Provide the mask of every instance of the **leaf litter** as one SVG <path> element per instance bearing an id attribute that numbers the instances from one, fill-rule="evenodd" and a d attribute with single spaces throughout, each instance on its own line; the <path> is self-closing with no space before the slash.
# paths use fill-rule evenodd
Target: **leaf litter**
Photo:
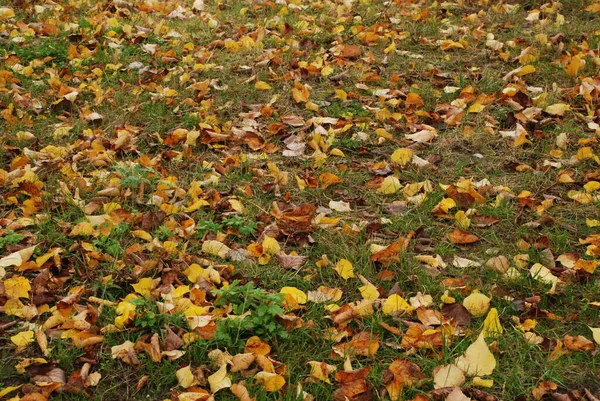
<path id="1" fill-rule="evenodd" d="M 537 3 L 472 1 L 442 2 L 423 0 L 375 2 L 369 0 L 249 2 L 186 0 L 43 1 L 17 0 L 0 4 L 0 349 L 3 361 L 0 377 L 0 399 L 33 400 L 145 396 L 164 400 L 269 399 L 399 400 L 600 399 L 595 360 L 600 342 L 600 304 L 597 267 L 600 262 L 599 50 L 598 3 L 591 0 Z"/>

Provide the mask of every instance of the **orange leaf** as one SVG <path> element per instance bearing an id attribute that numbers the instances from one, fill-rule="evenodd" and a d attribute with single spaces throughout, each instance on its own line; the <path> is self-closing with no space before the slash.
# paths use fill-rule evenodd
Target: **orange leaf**
<path id="1" fill-rule="evenodd" d="M 472 234 L 465 232 L 461 230 L 455 229 L 450 233 L 448 234 L 448 238 L 452 243 L 457 244 L 470 244 L 479 241 L 478 237 Z"/>

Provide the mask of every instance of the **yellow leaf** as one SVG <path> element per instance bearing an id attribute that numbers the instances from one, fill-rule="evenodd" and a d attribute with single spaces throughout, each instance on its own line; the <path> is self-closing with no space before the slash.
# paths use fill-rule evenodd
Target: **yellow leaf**
<path id="1" fill-rule="evenodd" d="M 464 211 L 460 210 L 455 215 L 455 219 L 458 227 L 461 229 L 465 230 L 469 228 L 471 224 L 471 221 Z"/>
<path id="2" fill-rule="evenodd" d="M 345 259 L 341 259 L 336 265 L 334 269 L 342 278 L 346 280 L 349 278 L 354 278 L 355 276 L 353 270 L 353 266 L 351 262 Z"/>
<path id="3" fill-rule="evenodd" d="M 95 233 L 95 229 L 93 227 L 91 223 L 86 221 L 87 222 L 81 222 L 76 225 L 70 232 L 70 236 L 89 236 Z"/>
<path id="4" fill-rule="evenodd" d="M 308 89 L 302 84 L 299 82 L 295 82 L 295 86 L 292 90 L 292 94 L 295 101 L 298 103 L 302 102 L 305 103 L 307 102 L 310 95 L 310 93 Z"/>
<path id="5" fill-rule="evenodd" d="M 128 323 L 134 319 L 136 306 L 129 302 L 123 301 L 118 304 L 115 311 L 117 315 L 115 318 L 115 326 L 118 328 L 122 328 Z"/>
<path id="6" fill-rule="evenodd" d="M 22 351 L 26 348 L 28 344 L 34 342 L 34 331 L 28 330 L 30 331 L 27 331 L 21 332 L 15 335 L 10 337 L 11 342 L 17 346 L 17 352 L 21 352 Z"/>
<path id="7" fill-rule="evenodd" d="M 192 263 L 184 272 L 184 273 L 190 282 L 195 283 L 199 277 L 201 277 L 204 273 L 205 269 L 203 268 L 199 265 L 195 263 Z"/>
<path id="8" fill-rule="evenodd" d="M 415 309 L 404 299 L 400 296 L 396 294 L 391 294 L 382 305 L 382 310 L 384 314 L 389 315 L 398 312 L 409 312 Z"/>
<path id="9" fill-rule="evenodd" d="M 478 317 L 484 316 L 487 313 L 490 306 L 490 299 L 486 295 L 479 293 L 476 289 L 472 293 L 463 300 L 463 305 L 473 316 Z"/>
<path id="10" fill-rule="evenodd" d="M 393 137 L 393 135 L 388 132 L 384 129 L 383 128 L 379 128 L 375 130 L 375 134 L 383 138 L 388 139 L 392 139 Z"/>
<path id="11" fill-rule="evenodd" d="M 397 192 L 402 187 L 400 183 L 399 179 L 392 175 L 385 178 L 378 189 L 377 190 L 378 193 L 383 194 L 393 194 Z"/>
<path id="12" fill-rule="evenodd" d="M 456 207 L 456 202 L 451 198 L 445 198 L 440 201 L 438 205 L 439 209 L 443 211 L 444 213 L 448 213 L 449 210 L 455 207 Z"/>
<path id="13" fill-rule="evenodd" d="M 267 371 L 261 371 L 255 375 L 255 379 L 262 384 L 263 389 L 268 392 L 274 392 L 279 390 L 285 385 L 286 381 L 282 376 L 275 373 L 265 372 Z"/>
<path id="14" fill-rule="evenodd" d="M 132 230 L 132 235 L 137 238 L 138 238 L 151 242 L 153 239 L 152 235 L 151 235 L 147 232 L 143 230 L 134 230 L 133 232 Z"/>
<path id="15" fill-rule="evenodd" d="M 183 388 L 187 388 L 192 386 L 198 383 L 198 381 L 194 375 L 191 369 L 190 365 L 184 367 L 177 370 L 176 375 L 179 385 L 183 387 Z"/>
<path id="16" fill-rule="evenodd" d="M 221 242 L 216 240 L 208 240 L 203 242 L 202 248 L 202 252 L 212 255 L 217 256 L 224 259 L 228 257 L 231 250 L 230 248 Z"/>
<path id="17" fill-rule="evenodd" d="M 596 181 L 589 181 L 584 185 L 584 189 L 588 192 L 592 192 L 596 191 L 600 189 L 600 182 Z"/>
<path id="18" fill-rule="evenodd" d="M 229 199 L 229 202 L 233 210 L 234 210 L 240 213 L 244 213 L 245 212 L 245 208 L 241 201 L 240 201 L 236 199 Z"/>
<path id="19" fill-rule="evenodd" d="M 463 371 L 453 364 L 449 364 L 447 365 L 439 366 L 435 368 L 433 372 L 434 388 L 436 389 L 445 387 L 449 387 L 460 386 L 465 383 L 465 377 Z"/>
<path id="20" fill-rule="evenodd" d="M 485 107 L 486 106 L 478 102 L 476 102 L 472 104 L 467 111 L 469 113 L 478 113 L 484 110 Z"/>
<path id="21" fill-rule="evenodd" d="M 595 155 L 592 148 L 590 147 L 583 147 L 578 150 L 578 151 L 575 157 L 578 161 L 582 161 L 588 159 L 593 158 Z"/>
<path id="22" fill-rule="evenodd" d="M 564 103 L 558 103 L 547 106 L 544 111 L 549 114 L 555 116 L 564 116 L 565 112 L 569 110 L 570 110 L 570 106 Z"/>
<path id="23" fill-rule="evenodd" d="M 483 379 L 480 377 L 474 377 L 472 382 L 473 386 L 479 387 L 492 388 L 494 384 L 494 380 L 492 379 Z"/>
<path id="24" fill-rule="evenodd" d="M 132 284 L 133 289 L 139 294 L 145 297 L 150 297 L 151 293 L 151 291 L 155 288 L 155 284 L 153 279 L 151 278 L 141 278 L 138 283 L 134 284 Z"/>
<path id="25" fill-rule="evenodd" d="M 593 328 L 589 326 L 588 327 L 592 332 L 593 337 L 594 341 L 598 344 L 600 344 L 600 328 Z"/>
<path id="26" fill-rule="evenodd" d="M 457 367 L 464 371 L 466 376 L 483 376 L 492 374 L 492 373 L 496 366 L 496 361 L 485 342 L 483 335 L 481 334 L 474 343 L 469 346 L 463 355 L 458 358 L 455 363 Z"/>
<path id="27" fill-rule="evenodd" d="M 577 55 L 573 57 L 572 57 L 569 63 L 566 67 L 565 70 L 568 75 L 573 77 L 577 77 L 579 70 L 585 65 L 585 61 L 581 59 L 581 55 Z"/>
<path id="28" fill-rule="evenodd" d="M 590 260 L 578 259 L 575 263 L 572 268 L 575 270 L 583 270 L 591 274 L 593 274 L 596 269 L 600 263 L 600 261 L 596 260 Z"/>
<path id="29" fill-rule="evenodd" d="M 347 94 L 344 90 L 340 89 L 336 89 L 335 92 L 335 98 L 339 99 L 343 101 L 346 101 L 347 99 Z"/>
<path id="30" fill-rule="evenodd" d="M 15 13 L 14 13 L 13 9 L 6 7 L 0 7 L 0 21 L 2 20 L 9 19 L 15 17 Z"/>
<path id="31" fill-rule="evenodd" d="M 519 70 L 516 74 L 516 75 L 521 76 L 527 75 L 535 72 L 536 70 L 536 68 L 532 65 L 526 65 L 522 67 Z"/>
<path id="32" fill-rule="evenodd" d="M 384 49 L 384 53 L 386 54 L 393 53 L 396 51 L 396 46 L 394 41 L 392 41 L 390 45 Z"/>
<path id="33" fill-rule="evenodd" d="M 23 385 L 19 385 L 17 386 L 9 386 L 1 390 L 0 391 L 0 399 L 7 395 L 8 394 L 20 388 Z M 1 10 L 0 8 L 0 12 L 1 14 Z"/>
<path id="34" fill-rule="evenodd" d="M 516 147 L 521 146 L 527 143 L 531 143 L 527 136 L 528 135 L 526 130 L 525 129 L 522 125 L 517 123 L 516 127 L 515 136 L 515 140 L 512 147 Z"/>
<path id="35" fill-rule="evenodd" d="M 446 39 L 448 40 L 443 40 L 440 42 L 440 46 L 441 50 L 446 51 L 454 49 L 464 49 L 464 45 L 459 42 L 456 42 L 452 40 Z"/>
<path id="36" fill-rule="evenodd" d="M 600 225 L 600 220 L 596 219 L 590 219 L 586 218 L 586 225 L 589 227 L 599 227 Z"/>
<path id="37" fill-rule="evenodd" d="M 321 69 L 321 76 L 325 77 L 331 75 L 334 71 L 334 69 L 330 66 L 328 65 Z"/>
<path id="38" fill-rule="evenodd" d="M 45 263 L 51 258 L 57 258 L 59 254 L 63 251 L 61 248 L 54 248 L 47 252 L 47 253 L 36 258 L 36 263 L 38 267 L 42 267 L 44 263 Z"/>
<path id="39" fill-rule="evenodd" d="M 222 389 L 231 387 L 232 383 L 230 378 L 227 374 L 227 364 L 223 364 L 218 371 L 211 375 L 207 379 L 210 385 L 211 391 L 213 394 Z"/>
<path id="40" fill-rule="evenodd" d="M 484 321 L 484 325 L 483 332 L 484 337 L 495 337 L 503 333 L 503 328 L 500 322 L 498 312 L 496 308 L 491 308 L 488 313 Z"/>
<path id="41" fill-rule="evenodd" d="M 393 154 L 391 156 L 391 161 L 401 166 L 405 166 L 407 163 L 411 161 L 413 156 L 413 152 L 411 149 L 407 148 L 400 148 L 396 150 L 395 150 Z"/>
<path id="42" fill-rule="evenodd" d="M 4 312 L 6 315 L 11 316 L 23 317 L 23 310 L 25 305 L 17 298 L 9 298 L 4 305 Z"/>
<path id="43" fill-rule="evenodd" d="M 311 374 L 310 372 L 311 378 L 319 381 L 323 381 L 331 385 L 331 381 L 328 379 L 329 374 L 333 373 L 337 370 L 336 366 L 328 364 L 324 362 L 310 361 L 308 363 L 311 367 Z"/>
<path id="44" fill-rule="evenodd" d="M 10 298 L 28 298 L 31 287 L 29 280 L 22 276 L 14 276 L 4 281 L 4 291 L 6 295 Z"/>
<path id="45" fill-rule="evenodd" d="M 274 238 L 270 237 L 267 235 L 265 235 L 262 244 L 263 249 L 264 253 L 271 254 L 269 255 L 274 255 L 280 252 L 281 250 L 279 243 Z"/>
<path id="46" fill-rule="evenodd" d="M 269 84 L 263 81 L 257 81 L 255 84 L 255 89 L 260 90 L 271 90 L 272 88 Z"/>
<path id="47" fill-rule="evenodd" d="M 283 287 L 279 292 L 283 294 L 287 294 L 291 295 L 296 302 L 301 305 L 306 303 L 308 299 L 307 294 L 300 290 L 294 287 Z"/>
<path id="48" fill-rule="evenodd" d="M 363 299 L 374 301 L 379 298 L 379 292 L 375 286 L 371 285 L 360 286 L 359 290 Z"/>

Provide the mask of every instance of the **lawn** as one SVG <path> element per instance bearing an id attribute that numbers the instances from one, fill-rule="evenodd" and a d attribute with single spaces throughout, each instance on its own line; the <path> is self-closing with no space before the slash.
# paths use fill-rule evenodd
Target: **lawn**
<path id="1" fill-rule="evenodd" d="M 533 1 L 319 0 L 0 0 L 0 400 L 312 401 L 429 400 L 599 400 L 600 393 L 600 2 L 593 0 Z"/>

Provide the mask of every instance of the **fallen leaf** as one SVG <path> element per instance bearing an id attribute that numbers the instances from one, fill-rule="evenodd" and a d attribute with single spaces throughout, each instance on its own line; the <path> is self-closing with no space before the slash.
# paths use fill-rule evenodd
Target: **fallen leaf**
<path id="1" fill-rule="evenodd" d="M 481 376 L 490 375 L 496 367 L 496 361 L 485 342 L 483 335 L 479 335 L 476 341 L 469 346 L 463 355 L 456 359 L 455 365 L 460 369 L 464 371 L 466 376 Z"/>
<path id="2" fill-rule="evenodd" d="M 452 363 L 447 365 L 441 365 L 436 367 L 433 371 L 434 388 L 453 387 L 458 387 L 462 386 L 465 382 L 465 376 L 462 370 Z"/>
<path id="3" fill-rule="evenodd" d="M 223 364 L 218 370 L 207 378 L 210 387 L 213 394 L 225 388 L 228 388 L 232 386 L 231 378 L 227 373 L 227 364 Z"/>

